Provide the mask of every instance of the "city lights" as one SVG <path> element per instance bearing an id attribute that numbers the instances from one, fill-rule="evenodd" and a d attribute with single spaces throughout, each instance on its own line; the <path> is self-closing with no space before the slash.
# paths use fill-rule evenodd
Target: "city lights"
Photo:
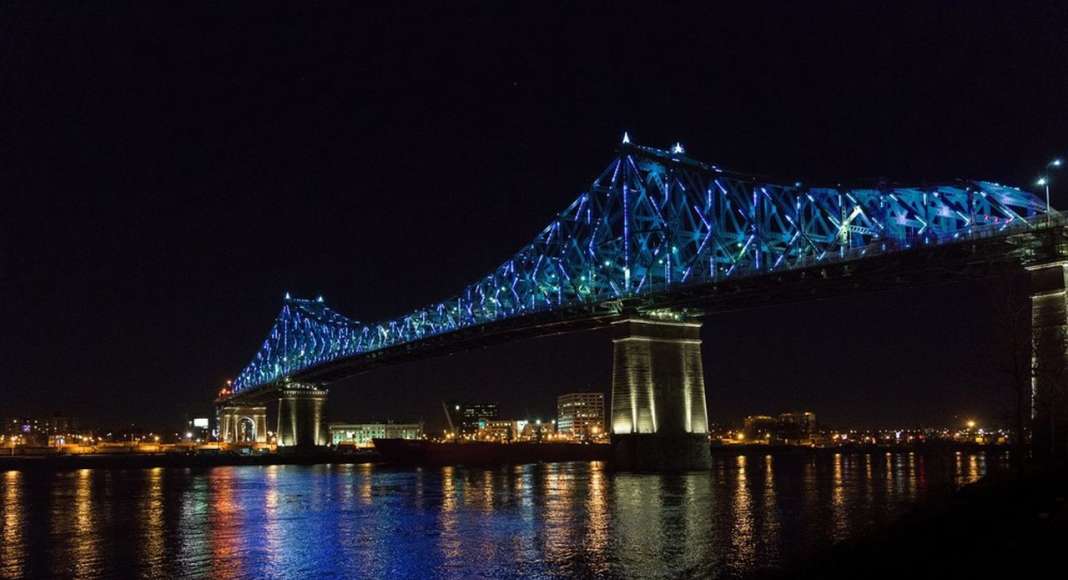
<path id="1" fill-rule="evenodd" d="M 976 419 L 965 420 L 955 428 L 947 427 L 864 429 L 843 429 L 817 425 L 811 412 L 783 413 L 778 417 L 756 415 L 745 418 L 743 428 L 715 425 L 710 434 L 711 440 L 717 445 L 764 445 L 813 447 L 817 448 L 869 446 L 880 447 L 910 447 L 931 444 L 974 445 L 1007 445 L 1011 440 L 1011 432 L 1006 429 L 984 429 Z"/>

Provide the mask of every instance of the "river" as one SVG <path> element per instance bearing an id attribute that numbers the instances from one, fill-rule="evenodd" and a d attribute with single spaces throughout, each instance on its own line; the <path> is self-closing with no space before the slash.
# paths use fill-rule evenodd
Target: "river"
<path id="1" fill-rule="evenodd" d="M 374 578 L 737 577 L 758 571 L 787 567 L 842 540 L 861 535 L 887 523 L 917 504 L 977 479 L 1007 460 L 1002 454 L 902 452 L 716 456 L 711 471 L 675 475 L 615 473 L 597 461 L 486 468 L 392 468 L 379 465 L 251 466 L 205 468 L 87 469 L 72 471 L 5 471 L 0 476 L 0 577 L 160 578 L 343 577 Z"/>

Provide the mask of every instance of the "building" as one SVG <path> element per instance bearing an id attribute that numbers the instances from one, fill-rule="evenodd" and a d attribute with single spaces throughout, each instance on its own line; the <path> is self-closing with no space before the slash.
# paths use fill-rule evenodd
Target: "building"
<path id="1" fill-rule="evenodd" d="M 604 424 L 604 394 L 599 392 L 584 392 L 582 393 L 571 393 L 560 395 L 557 400 L 557 417 L 556 428 L 558 433 L 564 437 L 579 440 L 587 440 L 601 436 L 605 433 Z"/>
<path id="2" fill-rule="evenodd" d="M 497 403 L 480 402 L 476 403 L 453 401 L 445 401 L 443 405 L 449 431 L 458 436 L 476 436 L 480 430 L 485 428 L 490 421 L 494 421 L 499 419 Z"/>
<path id="3" fill-rule="evenodd" d="M 43 418 L 18 417 L 4 419 L 2 433 L 10 435 L 17 435 L 40 434 L 46 435 L 67 434 L 76 430 L 73 418 L 57 413 L 49 417 Z"/>
<path id="4" fill-rule="evenodd" d="M 778 430 L 774 438 L 788 444 L 800 444 L 811 443 L 816 433 L 816 423 L 814 413 L 807 411 L 803 412 L 789 412 L 780 414 L 778 420 Z"/>
<path id="5" fill-rule="evenodd" d="M 0 433 L 10 440 L 16 439 L 27 445 L 40 446 L 51 445 L 58 441 L 65 441 L 66 437 L 74 434 L 76 430 L 75 421 L 67 416 L 56 413 L 49 417 L 42 418 L 20 417 L 3 419 L 0 425 Z"/>
<path id="6" fill-rule="evenodd" d="M 510 442 L 515 441 L 519 432 L 517 427 L 518 421 L 514 420 L 488 420 L 483 428 L 479 430 L 478 439 L 482 440 L 500 442 Z"/>
<path id="7" fill-rule="evenodd" d="M 198 417 L 189 420 L 186 425 L 186 433 L 189 439 L 199 441 L 205 441 L 209 440 L 212 434 L 210 428 L 210 419 L 207 417 Z"/>
<path id="8" fill-rule="evenodd" d="M 793 445 L 802 444 L 811 444 L 816 436 L 816 422 L 814 413 L 807 411 L 802 412 L 789 412 L 783 413 L 776 417 L 761 415 L 749 416 L 744 419 L 744 442 L 787 444 Z"/>
<path id="9" fill-rule="evenodd" d="M 392 439 L 420 439 L 423 435 L 423 423 L 400 424 L 392 423 L 369 423 L 365 424 L 343 423 L 330 423 L 328 427 L 330 443 L 335 446 L 346 445 L 362 448 L 373 447 L 373 438 Z"/>
<path id="10" fill-rule="evenodd" d="M 748 442 L 761 442 L 770 440 L 771 436 L 778 429 L 778 421 L 770 416 L 756 415 L 754 416 L 747 416 L 744 420 L 744 440 Z"/>
<path id="11" fill-rule="evenodd" d="M 520 423 L 524 424 L 519 430 L 518 440 L 526 442 L 539 442 L 552 440 L 556 433 L 556 425 L 552 422 L 543 422 L 539 420 L 531 421 L 517 422 L 517 428 Z"/>

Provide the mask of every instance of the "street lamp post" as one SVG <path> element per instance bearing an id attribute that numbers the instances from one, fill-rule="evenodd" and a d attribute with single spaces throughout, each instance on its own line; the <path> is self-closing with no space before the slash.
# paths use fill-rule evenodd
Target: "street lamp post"
<path id="1" fill-rule="evenodd" d="M 1046 212 L 1047 222 L 1049 224 L 1051 203 L 1050 202 L 1050 194 L 1049 179 L 1046 177 L 1041 177 L 1036 181 L 1036 185 L 1043 186 L 1045 190 L 1046 206 Z"/>
<path id="2" fill-rule="evenodd" d="M 1047 224 L 1048 224 L 1051 218 L 1051 188 L 1052 180 L 1049 174 L 1050 171 L 1058 169 L 1062 166 L 1063 162 L 1059 157 L 1049 162 L 1046 167 L 1047 171 L 1047 175 L 1042 176 L 1036 181 L 1036 185 L 1043 186 L 1045 191 Z"/>

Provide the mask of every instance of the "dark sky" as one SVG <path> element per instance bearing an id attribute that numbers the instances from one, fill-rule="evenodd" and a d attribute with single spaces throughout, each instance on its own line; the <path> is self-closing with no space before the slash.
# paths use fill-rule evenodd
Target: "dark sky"
<path id="1" fill-rule="evenodd" d="M 241 370 L 264 338 L 285 292 L 326 298 L 337 310 L 364 321 L 386 318 L 451 294 L 508 258 L 586 187 L 608 162 L 624 129 L 639 143 L 666 146 L 679 139 L 693 156 L 737 170 L 810 179 L 888 177 L 900 180 L 972 177 L 1028 185 L 1053 155 L 1068 153 L 1068 4 L 1016 2 L 845 3 L 821 8 L 757 3 L 741 12 L 707 3 L 578 4 L 445 2 L 392 6 L 248 3 L 156 4 L 3 2 L 0 13 L 0 415 L 63 412 L 99 421 L 177 422 L 187 413 L 206 414 L 218 385 Z M 806 405 L 827 421 L 858 424 L 943 423 L 965 414 L 996 417 L 989 293 L 983 284 L 968 283 L 708 317 L 704 333 L 710 416 L 716 422 Z M 330 414 L 337 419 L 438 418 L 440 398 L 474 396 L 498 399 L 507 413 L 549 416 L 556 393 L 579 388 L 609 389 L 610 346 L 603 336 L 581 335 L 515 344 L 366 374 L 332 388 Z"/>

